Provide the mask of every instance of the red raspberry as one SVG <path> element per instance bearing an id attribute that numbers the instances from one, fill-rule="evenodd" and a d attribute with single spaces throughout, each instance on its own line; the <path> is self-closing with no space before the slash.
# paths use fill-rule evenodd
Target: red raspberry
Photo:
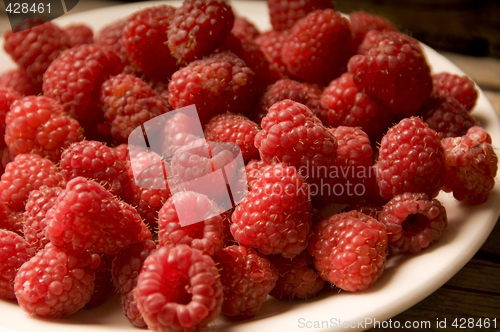
<path id="1" fill-rule="evenodd" d="M 85 134 L 88 139 L 92 139 L 92 135 L 98 138 L 99 129 L 97 125 L 103 122 L 103 114 L 99 107 L 100 99 L 100 89 L 103 82 L 108 78 L 121 72 L 123 66 L 114 53 L 98 45 L 83 45 L 65 51 L 51 64 L 47 70 L 43 80 L 43 87 L 44 95 L 54 99 L 63 105 L 65 111 L 71 116 L 78 120 L 85 129 Z"/>
<path id="2" fill-rule="evenodd" d="M 271 64 L 277 69 L 281 76 L 286 77 L 288 73 L 286 66 L 283 62 L 281 58 L 281 52 L 282 48 L 287 36 L 285 31 L 282 32 L 274 30 L 272 30 L 263 33 L 254 40 L 260 47 L 262 51 L 265 55 Z"/>
<path id="3" fill-rule="evenodd" d="M 123 65 L 127 65 L 131 63 L 127 52 L 123 44 L 123 29 L 127 23 L 127 19 L 120 19 L 107 25 L 97 32 L 95 39 L 95 44 L 107 48 L 112 51 L 118 56 L 121 61 Z"/>
<path id="4" fill-rule="evenodd" d="M 30 77 L 27 74 L 25 70 L 21 68 L 12 69 L 0 75 L 0 87 L 6 88 L 10 88 L 14 90 L 22 96 L 33 95 L 37 95 L 42 94 L 42 81 L 35 81 Z"/>
<path id="5" fill-rule="evenodd" d="M 390 125 L 392 116 L 387 107 L 373 100 L 365 93 L 359 90 L 353 80 L 352 73 L 344 73 L 342 76 L 332 81 L 322 94 L 321 101 L 326 107 L 327 112 L 319 113 L 318 116 L 326 126 L 330 126 L 334 127 L 343 126 L 359 127 L 374 139 L 379 139 Z"/>
<path id="6" fill-rule="evenodd" d="M 253 184 L 252 189 L 237 207 L 232 215 L 231 232 L 237 242 L 241 245 L 254 247 L 264 254 L 279 254 L 287 258 L 293 258 L 305 249 L 308 241 L 311 224 L 311 206 L 308 185 L 294 167 L 290 167 L 284 164 L 278 164 L 262 169 L 262 175 Z"/>
<path id="7" fill-rule="evenodd" d="M 256 26 L 246 18 L 244 17 L 236 17 L 234 21 L 234 24 L 231 31 L 242 35 L 248 38 L 253 39 L 257 38 L 260 34 L 260 33 Z"/>
<path id="8" fill-rule="evenodd" d="M 479 126 L 474 126 L 469 129 L 466 135 L 460 137 L 442 139 L 445 157 L 446 179 L 443 190 L 447 192 L 452 192 L 455 198 L 468 204 L 480 204 L 486 201 L 495 184 L 495 178 L 497 171 L 498 158 L 492 145 L 490 135 Z"/>
<path id="9" fill-rule="evenodd" d="M 478 93 L 474 83 L 470 78 L 464 75 L 460 75 L 443 72 L 432 75 L 434 90 L 438 95 L 445 96 L 449 96 L 453 97 L 466 108 L 467 111 L 471 111 L 475 105 L 478 97 Z"/>
<path id="10" fill-rule="evenodd" d="M 320 99 L 321 92 L 317 92 L 313 90 L 306 84 L 289 79 L 280 79 L 273 84 L 266 92 L 260 100 L 252 117 L 256 122 L 260 124 L 262 120 L 267 114 L 270 108 L 275 104 L 283 100 L 288 99 L 307 106 L 313 113 L 319 115 L 325 112 L 326 108 L 325 106 L 321 104 Z"/>
<path id="11" fill-rule="evenodd" d="M 127 142 L 130 134 L 135 128 L 141 125 L 145 122 L 155 117 L 168 112 L 170 108 L 167 101 L 157 95 L 148 84 L 139 78 L 132 75 L 125 75 L 121 74 L 111 78 L 103 83 L 101 87 L 101 100 L 104 117 L 111 125 L 111 134 L 116 141 L 121 143 Z"/>
<path id="12" fill-rule="evenodd" d="M 221 273 L 220 278 L 224 292 L 224 299 L 222 307 L 222 314 L 234 320 L 250 318 L 255 316 L 269 293 L 275 286 L 278 276 L 278 272 L 270 263 L 268 259 L 251 248 L 247 248 L 243 246 L 231 245 L 221 250 L 215 257 L 215 261 Z"/>
<path id="13" fill-rule="evenodd" d="M 194 61 L 187 66 L 181 69 L 172 75 L 172 79 L 169 84 L 169 102 L 175 109 L 190 105 L 195 104 L 202 124 L 206 123 L 212 117 L 218 114 L 227 112 L 238 113 L 243 113 L 247 112 L 253 103 L 255 97 L 254 84 L 254 72 L 240 59 L 235 54 L 228 52 L 213 55 L 202 60 Z"/>
<path id="14" fill-rule="evenodd" d="M 320 276 L 343 290 L 352 291 L 365 290 L 381 276 L 385 267 L 388 250 L 387 234 L 383 225 L 373 218 L 353 210 L 345 213 L 336 214 L 320 222 L 315 229 L 309 247 L 309 251 L 314 258 L 314 264 Z"/>
<path id="15" fill-rule="evenodd" d="M 268 257 L 274 267 L 278 270 L 279 278 L 275 287 L 271 290 L 270 295 L 280 300 L 307 299 L 315 296 L 324 286 L 324 280 L 312 269 L 313 259 L 307 251 L 303 251 L 301 254 L 292 259 L 287 259 L 277 255 L 273 255 Z"/>
<path id="16" fill-rule="evenodd" d="M 372 30 L 383 31 L 397 31 L 397 28 L 389 20 L 384 17 L 372 14 L 362 11 L 354 11 L 349 14 L 349 18 L 351 29 L 354 35 L 353 43 L 356 47 L 361 44 L 367 32 Z"/>
<path id="17" fill-rule="evenodd" d="M 73 144 L 62 153 L 59 167 L 64 178 L 68 181 L 80 176 L 95 180 L 99 182 L 114 195 L 118 195 L 122 193 L 124 187 L 128 185 L 130 179 L 125 167 L 125 163 L 120 160 L 114 149 L 104 145 L 96 141 L 84 141 Z"/>
<path id="18" fill-rule="evenodd" d="M 436 197 L 444 183 L 445 173 L 445 164 L 444 153 L 438 134 L 419 118 L 412 117 L 403 119 L 396 125 L 388 130 L 387 134 L 382 138 L 378 160 L 378 183 L 382 197 L 389 199 L 396 195 L 407 192 L 420 193 L 425 193 L 431 197 Z"/>
<path id="19" fill-rule="evenodd" d="M 438 133 L 440 138 L 462 136 L 466 134 L 468 129 L 477 124 L 477 122 L 462 105 L 454 97 L 432 96 L 426 104 L 419 111 L 422 115 L 425 122 Z"/>
<path id="20" fill-rule="evenodd" d="M 7 230 L 0 229 L 0 299 L 8 299 L 15 300 L 14 287 L 14 279 L 20 267 L 32 257 L 35 255 L 35 252 L 25 240 L 19 235 Z"/>
<path id="21" fill-rule="evenodd" d="M 175 11 L 175 15 L 168 31 L 168 46 L 177 59 L 188 62 L 202 57 L 208 55 L 224 42 L 232 28 L 234 23 L 234 15 L 231 7 L 225 0 L 187 0 Z"/>
<path id="22" fill-rule="evenodd" d="M 353 80 L 360 90 L 372 98 L 380 100 L 383 104 L 390 108 L 393 113 L 399 116 L 407 117 L 415 114 L 418 109 L 428 100 L 432 91 L 432 80 L 429 67 L 421 48 L 416 40 L 399 32 L 381 32 L 374 30 L 368 32 L 364 41 L 360 48 L 367 47 L 367 53 L 353 56 L 349 61 L 348 68 L 353 75 Z"/>
<path id="23" fill-rule="evenodd" d="M 249 190 L 251 190 L 252 187 L 254 182 L 259 179 L 262 173 L 263 169 L 267 166 L 269 166 L 270 165 L 265 162 L 260 160 L 252 160 L 248 162 L 248 163 L 245 167 L 245 169 L 247 177 L 247 181 Z"/>
<path id="24" fill-rule="evenodd" d="M 91 267 L 83 263 L 90 260 L 90 255 L 86 253 L 78 254 L 49 244 L 20 268 L 15 279 L 14 287 L 17 300 L 22 309 L 31 314 L 35 314 L 39 316 L 53 318 L 70 316 L 84 307 L 91 297 L 94 287 L 95 274 Z"/>
<path id="25" fill-rule="evenodd" d="M 74 47 L 87 44 L 94 44 L 94 35 L 92 29 L 88 26 L 84 24 L 72 24 L 65 27 L 64 31 L 69 38 L 71 47 Z"/>
<path id="26" fill-rule="evenodd" d="M 7 164 L 5 171 L 1 178 L 0 185 L 0 195 L 1 201 L 6 202 L 9 209 L 15 212 L 25 212 L 25 204 L 29 194 L 33 190 L 37 190 L 43 185 L 50 187 L 58 187 L 65 188 L 66 182 L 62 175 L 54 164 L 49 160 L 34 154 L 22 154 L 15 157 L 13 161 Z"/>
<path id="27" fill-rule="evenodd" d="M 429 198 L 426 194 L 418 193 L 406 193 L 394 196 L 384 207 L 379 216 L 380 222 L 384 224 L 387 231 L 389 244 L 392 247 L 397 249 L 401 252 L 417 253 L 439 240 L 442 236 L 447 224 L 447 217 L 445 209 L 438 200 Z"/>
<path id="28" fill-rule="evenodd" d="M 34 26 L 28 29 L 13 33 L 12 30 L 7 31 L 4 36 L 5 40 L 4 49 L 21 68 L 25 69 L 28 77 L 37 82 L 41 82 L 43 75 L 53 60 L 57 58 L 62 51 L 71 47 L 70 40 L 66 33 L 52 22 L 47 22 L 43 24 Z"/>
<path id="29" fill-rule="evenodd" d="M 127 19 L 127 23 L 123 29 L 123 44 L 130 58 L 133 62 L 147 77 L 162 81 L 167 81 L 170 77 L 178 68 L 176 60 L 171 54 L 170 50 L 167 44 L 167 34 L 173 27 L 172 25 L 174 16 L 175 8 L 169 5 L 162 5 L 158 6 L 148 7 L 134 13 Z"/>
<path id="30" fill-rule="evenodd" d="M 122 293 L 121 301 L 124 314 L 133 325 L 139 327 L 147 327 L 137 307 L 137 303 L 134 297 L 134 290 L 137 284 L 137 279 L 145 260 L 157 247 L 154 241 L 146 240 L 131 245 L 117 254 L 112 264 L 112 277 L 113 283 L 117 290 Z"/>
<path id="31" fill-rule="evenodd" d="M 328 0 L 269 0 L 268 5 L 270 14 L 270 18 L 273 29 L 279 31 L 283 31 L 290 28 L 300 19 L 312 12 L 321 9 L 334 9 L 334 5 L 332 1 Z"/>
<path id="32" fill-rule="evenodd" d="M 223 221 L 221 216 L 217 215 L 207 218 L 203 216 L 210 215 L 213 209 L 213 203 L 204 195 L 193 192 L 187 191 L 185 192 L 178 192 L 168 199 L 159 212 L 158 219 L 158 240 L 160 245 L 170 245 L 185 244 L 191 247 L 199 250 L 203 253 L 212 256 L 222 248 L 223 244 Z M 182 225 L 177 212 L 181 208 L 195 211 L 196 215 L 205 220 L 188 225 Z"/>
<path id="33" fill-rule="evenodd" d="M 174 247 L 168 246 L 162 247 L 146 258 L 135 289 L 134 294 L 139 309 L 148 327 L 153 330 L 190 332 L 198 330 L 206 326 L 217 317 L 221 309 L 223 298 L 223 291 L 217 267 L 211 257 L 203 254 L 198 250 L 185 245 L 178 245 Z"/>
<path id="34" fill-rule="evenodd" d="M 47 220 L 45 217 L 47 212 L 54 204 L 57 198 L 63 189 L 59 187 L 49 187 L 43 186 L 36 190 L 31 191 L 26 202 L 26 211 L 24 217 L 24 222 L 23 226 L 24 236 L 27 242 L 37 251 L 38 251 L 44 248 L 46 244 L 50 242 L 45 233 L 45 229 L 47 225 Z"/>
<path id="35" fill-rule="evenodd" d="M 0 150 L 4 150 L 7 146 L 4 139 L 6 123 L 6 116 L 10 110 L 10 107 L 14 101 L 21 99 L 21 96 L 15 91 L 11 89 L 7 88 L 0 88 Z"/>
<path id="36" fill-rule="evenodd" d="M 39 96 L 28 96 L 12 103 L 10 110 L 6 118 L 6 124 L 5 141 L 9 147 L 11 156 L 27 153 L 33 153 L 49 159 L 55 162 L 59 162 L 62 151 L 67 148 L 73 143 L 81 141 L 84 138 L 78 121 L 64 114 L 63 107 L 50 98 Z"/>
<path id="37" fill-rule="evenodd" d="M 345 67 L 349 58 L 350 54 L 344 50 L 344 45 L 351 43 L 352 35 L 348 20 L 338 13 L 330 9 L 326 9 L 313 12 L 296 22 L 287 34 L 287 38 L 283 45 L 282 54 L 282 59 L 289 72 L 308 82 L 327 84 L 333 79 L 339 76 Z"/>
<path id="38" fill-rule="evenodd" d="M 262 160 L 270 164 L 279 161 L 295 167 L 300 171 L 302 166 L 311 171 L 312 167 L 329 165 L 336 159 L 337 142 L 333 134 L 328 131 L 306 106 L 290 100 L 284 100 L 272 106 L 261 122 L 262 130 L 256 136 L 255 141 L 255 145 L 259 150 Z"/>
<path id="39" fill-rule="evenodd" d="M 149 230 L 133 207 L 117 199 L 109 192 L 99 184 L 81 177 L 77 177 L 68 182 L 65 190 L 59 194 L 52 208 L 47 211 L 46 218 L 47 226 L 45 230 L 46 237 L 55 245 L 79 252 L 86 250 L 93 250 L 99 253 L 113 254 L 129 246 L 130 244 L 151 238 L 151 234 Z"/>
<path id="40" fill-rule="evenodd" d="M 240 147 L 244 161 L 246 162 L 259 156 L 258 151 L 254 144 L 255 136 L 259 130 L 258 125 L 244 116 L 229 113 L 225 113 L 212 118 L 206 126 L 204 131 L 205 139 L 209 141 L 220 142 L 231 142 L 236 144 Z"/>

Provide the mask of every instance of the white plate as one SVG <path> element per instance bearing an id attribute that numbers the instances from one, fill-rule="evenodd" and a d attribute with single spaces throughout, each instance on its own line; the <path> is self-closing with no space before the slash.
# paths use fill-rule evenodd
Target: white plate
<path id="1" fill-rule="evenodd" d="M 367 329 L 371 325 L 354 326 L 358 321 L 363 322 L 367 319 L 384 321 L 402 312 L 425 298 L 446 282 L 468 262 L 484 242 L 494 226 L 500 213 L 500 186 L 497 185 L 486 203 L 475 207 L 466 206 L 455 201 L 451 195 L 442 193 L 438 198 L 443 202 L 447 210 L 449 221 L 449 226 L 440 242 L 425 250 L 421 254 L 410 256 L 396 256 L 391 258 L 383 276 L 367 291 L 353 293 L 345 292 L 338 293 L 331 291 L 308 301 L 281 302 L 270 298 L 265 302 L 257 317 L 251 320 L 237 323 L 231 323 L 221 317 L 207 327 L 208 330 L 248 332 L 259 331 L 303 331 L 310 330 L 319 331 L 332 329 L 338 331 L 344 328 L 334 328 L 331 323 L 352 322 L 349 331 L 357 331 Z M 119 331 L 139 331 L 130 325 L 123 315 L 117 298 L 92 311 L 84 310 L 67 319 L 51 320 L 31 317 L 13 303 L 0 300 L 0 332 L 21 332 L 34 331 L 38 332 Z M 96 31 L 116 19 L 123 17 L 139 9 L 159 3 L 149 1 L 105 8 L 61 17 L 55 21 L 61 25 L 80 22 L 88 24 Z M 493 108 L 481 90 L 478 102 L 473 114 L 490 134 L 496 147 L 500 147 L 500 122 Z M 233 7 L 237 13 L 247 17 L 257 24 L 262 31 L 270 28 L 266 3 L 254 1 L 233 1 Z M 463 74 L 455 65 L 428 47 L 423 47 L 434 72 L 446 71 Z M 0 71 L 15 66 L 4 52 L 0 52 Z M 168 3 L 176 5 L 181 3 L 177 1 Z M 314 327 L 315 322 L 319 322 L 319 328 Z"/>

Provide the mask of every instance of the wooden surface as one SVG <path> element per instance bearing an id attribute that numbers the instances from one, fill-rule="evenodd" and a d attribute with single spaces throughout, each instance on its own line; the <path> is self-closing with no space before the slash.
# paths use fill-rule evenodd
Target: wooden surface
<path id="1" fill-rule="evenodd" d="M 450 325 L 455 318 L 497 318 L 497 330 L 500 330 L 500 223 L 497 222 L 496 227 L 480 250 L 467 265 L 442 287 L 425 299 L 411 308 L 393 318 L 392 321 L 406 322 L 425 321 L 432 321 L 431 328 L 425 331 L 455 331 L 462 330 L 469 331 L 473 330 L 490 331 L 495 329 L 481 329 L 477 328 L 457 329 Z M 500 116 L 500 59 L 488 57 L 475 57 L 459 55 L 454 53 L 440 52 L 453 62 L 475 81 L 484 91 Z M 118 1 L 91 1 L 81 0 L 73 12 L 82 11 L 122 3 Z M 5 12 L 0 13 L 0 34 L 8 28 L 8 24 Z M 447 329 L 436 328 L 436 319 L 442 320 L 447 318 Z M 374 328 L 369 331 L 387 331 L 392 329 Z M 421 331 L 424 329 L 404 329 L 408 330 L 417 330 Z"/>

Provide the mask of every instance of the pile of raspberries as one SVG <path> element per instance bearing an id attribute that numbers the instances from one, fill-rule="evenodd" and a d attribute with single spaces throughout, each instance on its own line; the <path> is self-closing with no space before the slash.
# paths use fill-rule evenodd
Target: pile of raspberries
<path id="1" fill-rule="evenodd" d="M 440 239 L 447 226 L 446 208 L 435 198 L 442 190 L 469 205 L 485 203 L 495 183 L 497 160 L 490 136 L 471 115 L 478 96 L 474 83 L 467 77 L 448 73 L 432 73 L 419 41 L 402 33 L 387 19 L 359 11 L 343 17 L 329 0 L 268 0 L 272 30 L 262 33 L 244 17 L 237 17 L 225 0 L 185 0 L 180 8 L 163 5 L 142 9 L 94 33 L 86 24 L 60 27 L 50 22 L 40 25 L 38 19 L 27 19 L 24 31 L 4 33 L 5 50 L 17 64 L 17 68 L 0 75 L 1 178 L 0 183 L 0 298 L 16 301 L 26 312 L 44 317 L 67 317 L 84 308 L 97 307 L 115 294 L 120 294 L 124 314 L 133 325 L 157 331 L 197 331 L 212 322 L 220 313 L 233 321 L 255 317 L 268 295 L 284 301 L 315 297 L 326 285 L 353 292 L 367 289 L 383 274 L 389 252 L 417 254 Z M 199 167 L 221 167 L 233 161 L 212 150 L 213 160 L 186 148 L 206 146 L 211 142 L 232 142 L 240 147 L 245 164 L 248 194 L 235 208 L 183 228 L 177 210 L 180 206 L 206 216 L 216 207 L 207 196 L 191 191 L 175 192 L 153 184 L 165 174 L 199 171 Z M 173 117 L 165 133 L 173 150 L 183 151 L 177 166 L 155 152 L 139 154 L 132 166 L 129 156 L 128 136 L 135 128 L 164 113 L 195 104 L 207 141 L 200 142 L 187 130 L 185 117 Z M 140 181 L 133 176 L 142 172 Z"/>

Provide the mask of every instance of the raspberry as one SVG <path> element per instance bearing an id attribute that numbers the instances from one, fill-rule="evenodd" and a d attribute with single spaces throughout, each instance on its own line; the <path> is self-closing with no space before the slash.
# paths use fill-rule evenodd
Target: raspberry
<path id="1" fill-rule="evenodd" d="M 265 162 L 260 160 L 250 160 L 245 167 L 245 168 L 247 179 L 248 187 L 250 191 L 252 187 L 254 182 L 259 179 L 262 173 L 263 169 L 267 166 L 269 166 L 270 165 Z"/>
<path id="2" fill-rule="evenodd" d="M 274 288 L 278 277 L 278 272 L 270 263 L 268 259 L 251 248 L 247 248 L 242 246 L 231 245 L 221 250 L 215 257 L 215 261 L 221 273 L 220 278 L 224 292 L 224 301 L 222 307 L 222 314 L 234 320 L 254 317 L 258 312 L 270 291 Z"/>
<path id="3" fill-rule="evenodd" d="M 169 106 L 167 101 L 157 95 L 146 82 L 132 75 L 125 75 L 121 74 L 111 78 L 103 83 L 101 89 L 101 100 L 104 117 L 111 125 L 111 134 L 116 141 L 122 143 L 127 142 L 129 136 L 134 129 L 145 122 L 170 110 Z"/>
<path id="4" fill-rule="evenodd" d="M 79 252 L 90 249 L 100 253 L 114 254 L 133 243 L 151 238 L 151 234 L 135 209 L 129 205 L 117 199 L 99 184 L 81 177 L 77 177 L 68 182 L 65 190 L 59 194 L 52 208 L 46 212 L 47 226 L 45 230 L 46 237 L 55 245 Z"/>
<path id="5" fill-rule="evenodd" d="M 93 137 L 100 138 L 106 134 L 100 132 L 97 124 L 104 122 L 102 112 L 99 107 L 100 97 L 100 88 L 103 82 L 108 78 L 121 72 L 123 66 L 120 62 L 115 54 L 103 47 L 96 45 L 83 45 L 62 52 L 58 58 L 51 64 L 44 75 L 43 84 L 43 91 L 45 96 L 52 98 L 63 105 L 65 111 L 71 116 L 78 120 L 85 129 L 85 134 L 88 140 Z"/>
<path id="6" fill-rule="evenodd" d="M 412 117 L 404 119 L 388 130 L 387 134 L 382 138 L 378 160 L 378 183 L 382 197 L 389 199 L 398 194 L 408 192 L 419 193 L 423 192 L 433 198 L 437 195 L 444 183 L 445 173 L 445 165 L 444 152 L 440 142 L 439 135 L 419 118 Z"/>
<path id="7" fill-rule="evenodd" d="M 55 162 L 59 162 L 62 151 L 68 147 L 73 143 L 81 141 L 83 138 L 82 131 L 78 121 L 64 114 L 62 106 L 54 101 L 53 99 L 41 96 L 28 96 L 12 103 L 10 110 L 6 118 L 6 124 L 5 141 L 9 147 L 11 156 L 27 153 L 33 153 L 49 159 Z"/>
<path id="8" fill-rule="evenodd" d="M 334 9 L 333 1 L 328 0 L 269 0 L 268 3 L 271 23 L 274 30 L 281 31 L 289 29 L 300 19 L 304 17 L 311 12 L 322 9 Z"/>
<path id="9" fill-rule="evenodd" d="M 190 105 L 195 104 L 202 124 L 206 123 L 211 117 L 225 112 L 240 113 L 245 113 L 253 103 L 255 97 L 254 84 L 254 72 L 240 59 L 232 53 L 228 52 L 224 52 L 210 56 L 202 60 L 194 61 L 187 66 L 181 69 L 172 75 L 172 79 L 169 84 L 169 103 L 176 109 Z"/>
<path id="10" fill-rule="evenodd" d="M 148 7 L 134 13 L 127 19 L 127 23 L 123 29 L 123 45 L 132 61 L 147 77 L 162 81 L 168 80 L 172 74 L 178 69 L 175 58 L 173 57 L 167 44 L 167 32 L 174 27 L 172 25 L 174 16 L 175 8 L 169 5 L 162 5 L 158 6 Z"/>
<path id="11" fill-rule="evenodd" d="M 232 28 L 234 23 L 234 15 L 231 7 L 225 0 L 187 0 L 175 11 L 175 15 L 168 31 L 168 46 L 172 52 L 173 56 L 180 60 L 188 62 L 202 57 L 208 55 L 224 42 Z"/>
<path id="12" fill-rule="evenodd" d="M 387 19 L 383 17 L 362 11 L 353 11 L 349 15 L 350 26 L 354 36 L 353 43 L 356 47 L 361 44 L 367 32 L 372 30 L 383 31 L 397 31 L 397 28 Z"/>
<path id="13" fill-rule="evenodd" d="M 379 216 L 380 222 L 384 224 L 388 235 L 388 241 L 390 246 L 397 249 L 401 252 L 417 253 L 439 240 L 442 236 L 447 224 L 447 217 L 445 209 L 438 200 L 429 198 L 426 194 L 418 193 L 406 193 L 394 196 L 384 207 Z"/>
<path id="14" fill-rule="evenodd" d="M 262 130 L 256 136 L 255 141 L 255 145 L 259 150 L 262 160 L 270 164 L 276 161 L 283 162 L 300 170 L 304 167 L 309 170 L 316 166 L 324 166 L 329 165 L 336 159 L 337 142 L 333 134 L 328 131 L 306 106 L 290 100 L 284 100 L 272 106 L 261 122 Z"/>
<path id="15" fill-rule="evenodd" d="M 111 263 L 114 257 L 115 256 L 103 254 L 101 255 L 93 254 L 93 257 L 99 257 L 100 264 L 94 269 L 95 277 L 94 286 L 94 290 L 89 301 L 86 304 L 84 308 L 87 309 L 92 309 L 99 306 L 107 301 L 111 297 L 115 294 L 115 290 L 111 278 Z"/>
<path id="16" fill-rule="evenodd" d="M 301 253 L 301 254 L 292 259 L 287 259 L 277 255 L 273 255 L 268 257 L 274 267 L 278 270 L 279 278 L 275 287 L 271 290 L 270 295 L 280 300 L 307 299 L 315 296 L 324 286 L 324 280 L 312 269 L 313 259 L 306 250 Z"/>
<path id="17" fill-rule="evenodd" d="M 21 96 L 15 91 L 11 89 L 7 88 L 0 88 L 0 150 L 4 150 L 7 146 L 4 139 L 6 123 L 6 116 L 10 110 L 10 107 L 14 101 L 21 99 Z"/>
<path id="18" fill-rule="evenodd" d="M 14 287 L 17 300 L 22 309 L 31 314 L 35 314 L 39 316 L 53 318 L 70 316 L 84 307 L 91 297 L 94 287 L 95 274 L 91 267 L 83 263 L 90 260 L 88 253 L 78 254 L 49 244 L 20 268 L 15 279 Z"/>
<path id="19" fill-rule="evenodd" d="M 350 54 L 344 50 L 344 45 L 350 43 L 352 38 L 348 20 L 338 13 L 330 9 L 314 11 L 298 21 L 288 32 L 286 41 L 284 42 L 282 52 L 282 59 L 289 72 L 308 82 L 327 84 L 333 79 L 339 76 L 345 67 L 349 58 Z"/>
<path id="20" fill-rule="evenodd" d="M 84 24 L 72 24 L 65 27 L 64 31 L 69 38 L 70 43 L 71 47 L 74 47 L 86 44 L 94 44 L 94 36 L 92 29 L 88 26 Z"/>
<path id="21" fill-rule="evenodd" d="M 385 105 L 390 108 L 393 113 L 403 117 L 414 115 L 419 108 L 427 101 L 432 91 L 432 80 L 429 67 L 421 48 L 416 40 L 399 32 L 380 32 L 376 30 L 369 31 L 359 49 L 366 48 L 366 53 L 354 56 L 349 60 L 348 69 L 353 75 L 353 79 L 358 89 L 372 98 L 379 100 Z"/>
<path id="22" fill-rule="evenodd" d="M 43 75 L 53 60 L 57 58 L 61 52 L 71 47 L 70 40 L 66 33 L 52 22 L 47 22 L 43 24 L 34 26 L 28 29 L 16 32 L 15 33 L 10 30 L 6 32 L 4 36 L 5 40 L 4 49 L 21 68 L 25 69 L 28 77 L 37 82 L 41 82 Z"/>
<path id="23" fill-rule="evenodd" d="M 283 32 L 272 30 L 263 33 L 254 40 L 260 47 L 262 51 L 265 55 L 271 64 L 277 69 L 281 76 L 286 77 L 288 73 L 286 66 L 283 62 L 281 58 L 281 51 L 284 43 L 286 39 L 286 33 L 284 30 Z"/>
<path id="24" fill-rule="evenodd" d="M 468 129 L 477 124 L 477 122 L 462 105 L 454 97 L 442 97 L 432 96 L 426 104 L 419 111 L 423 116 L 423 120 L 433 129 L 438 133 L 440 138 L 462 136 L 466 134 Z"/>
<path id="25" fill-rule="evenodd" d="M 252 117 L 256 122 L 260 124 L 262 120 L 266 115 L 271 107 L 278 102 L 287 99 L 300 103 L 306 106 L 315 114 L 321 114 L 326 108 L 320 101 L 320 92 L 318 93 L 312 90 L 305 84 L 289 79 L 281 79 L 277 81 L 268 89 L 260 100 L 258 105 Z"/>
<path id="26" fill-rule="evenodd" d="M 9 209 L 15 212 L 25 212 L 25 204 L 29 194 L 33 190 L 37 190 L 43 185 L 50 187 L 58 187 L 65 188 L 66 182 L 56 166 L 49 160 L 33 154 L 20 154 L 13 159 L 15 160 L 7 164 L 5 171 L 1 178 L 0 185 L 0 195 L 1 201 L 6 202 Z"/>
<path id="27" fill-rule="evenodd" d="M 259 30 L 257 28 L 254 24 L 244 17 L 236 17 L 234 21 L 234 24 L 231 31 L 244 36 L 248 38 L 253 39 L 257 38 L 260 34 Z"/>
<path id="28" fill-rule="evenodd" d="M 381 104 L 373 100 L 365 93 L 359 90 L 355 84 L 351 73 L 345 73 L 338 78 L 330 82 L 329 86 L 324 90 L 320 101 L 326 106 L 327 111 L 317 115 L 326 126 L 330 126 L 334 127 L 343 126 L 359 127 L 369 135 L 372 139 L 379 139 L 387 129 L 391 122 L 391 115 L 388 109 Z"/>
<path id="29" fill-rule="evenodd" d="M 114 149 L 104 145 L 96 141 L 84 141 L 73 144 L 62 153 L 60 163 L 61 175 L 68 181 L 80 176 L 95 180 L 99 182 L 114 195 L 118 195 L 122 193 L 124 187 L 128 185 L 129 181 L 129 176 L 125 167 L 125 163 L 120 160 Z"/>
<path id="30" fill-rule="evenodd" d="M 24 69 L 20 68 L 16 68 L 8 71 L 0 75 L 0 87 L 6 88 L 10 88 L 14 90 L 22 96 L 33 95 L 38 95 L 42 93 L 42 81 L 35 81 L 30 77 L 29 77 Z"/>
<path id="31" fill-rule="evenodd" d="M 491 143 L 491 136 L 479 126 L 474 126 L 469 129 L 466 135 L 460 137 L 442 139 L 445 157 L 446 177 L 443 189 L 447 192 L 452 192 L 455 198 L 468 204 L 480 204 L 486 201 L 495 184 L 495 178 L 497 171 L 498 158 Z"/>
<path id="32" fill-rule="evenodd" d="M 123 29 L 127 23 L 127 19 L 120 19 L 107 25 L 97 32 L 95 39 L 95 44 L 109 49 L 117 55 L 121 61 L 122 65 L 127 65 L 131 63 L 127 52 L 123 44 Z"/>
<path id="33" fill-rule="evenodd" d="M 128 146 L 128 144 L 124 143 L 119 145 L 114 148 L 115 153 L 121 161 L 127 165 L 130 161 Z"/>
<path id="34" fill-rule="evenodd" d="M 121 299 L 122 307 L 124 314 L 133 325 L 139 327 L 145 327 L 146 325 L 137 307 L 137 303 L 134 297 L 134 290 L 137 284 L 137 279 L 145 260 L 157 247 L 153 241 L 149 240 L 145 240 L 131 245 L 117 254 L 112 264 L 112 277 L 114 286 L 120 291 L 122 295 Z"/>
<path id="35" fill-rule="evenodd" d="M 41 250 L 46 244 L 50 242 L 48 238 L 46 238 L 45 231 L 47 224 L 47 220 L 45 217 L 47 212 L 54 204 L 57 198 L 63 189 L 59 187 L 51 187 L 41 186 L 38 190 L 34 190 L 30 192 L 26 203 L 23 228 L 25 240 L 37 251 Z"/>
<path id="36" fill-rule="evenodd" d="M 236 144 L 240 147 L 243 158 L 245 162 L 258 157 L 258 151 L 254 144 L 255 136 L 259 130 L 258 125 L 244 116 L 228 113 L 217 116 L 211 119 L 205 127 L 204 133 L 206 140 L 217 142 L 231 142 Z"/>
<path id="37" fill-rule="evenodd" d="M 352 292 L 366 289 L 375 282 L 382 274 L 385 267 L 388 250 L 387 234 L 383 225 L 373 218 L 353 210 L 345 213 L 336 214 L 320 222 L 315 229 L 309 247 L 309 252 L 314 258 L 314 265 L 323 279 L 330 282 L 339 288 Z"/>
<path id="38" fill-rule="evenodd" d="M 304 250 L 307 245 L 311 223 L 311 204 L 309 200 L 309 190 L 307 184 L 294 167 L 290 167 L 284 164 L 277 164 L 263 169 L 260 177 L 252 184 L 252 189 L 239 205 L 235 209 L 232 215 L 232 223 L 230 228 L 235 240 L 241 245 L 250 246 L 257 249 L 264 254 L 279 254 L 287 258 L 292 258 Z"/>
<path id="39" fill-rule="evenodd" d="M 478 94 L 474 82 L 468 77 L 464 75 L 460 75 L 443 72 L 432 75 L 434 90 L 441 96 L 449 96 L 453 97 L 464 106 L 467 111 L 471 111 L 474 107 L 478 98 Z"/>
<path id="40" fill-rule="evenodd" d="M 0 299 L 8 299 L 15 300 L 14 289 L 14 279 L 20 267 L 32 257 L 35 255 L 35 251 L 30 246 L 22 237 L 8 230 L 0 229 Z"/>
<path id="41" fill-rule="evenodd" d="M 191 248 L 186 245 L 178 245 L 174 247 L 168 246 L 162 247 L 146 258 L 135 289 L 134 294 L 139 309 L 148 327 L 153 330 L 174 331 L 182 331 L 187 332 L 196 331 L 208 325 L 220 312 L 223 299 L 223 291 L 219 276 L 218 270 L 210 256 L 202 254 L 199 250 Z"/>

